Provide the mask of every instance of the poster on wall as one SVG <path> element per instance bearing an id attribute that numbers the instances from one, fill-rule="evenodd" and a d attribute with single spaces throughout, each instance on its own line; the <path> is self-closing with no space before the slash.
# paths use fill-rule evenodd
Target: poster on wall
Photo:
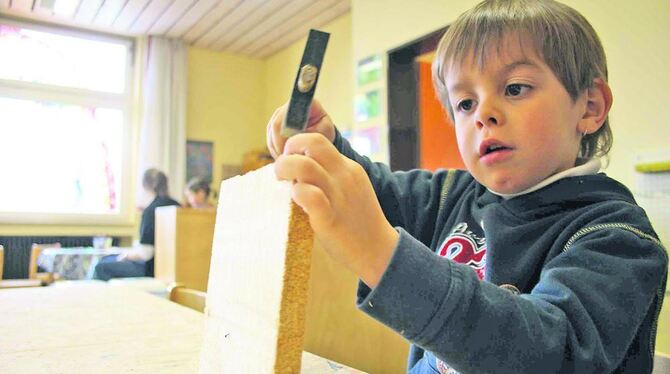
<path id="1" fill-rule="evenodd" d="M 187 140 L 186 159 L 187 164 L 186 167 L 186 176 L 188 181 L 195 177 L 201 177 L 211 182 L 213 179 L 213 142 L 201 141 Z"/>
<path id="2" fill-rule="evenodd" d="M 361 94 L 357 94 L 355 98 L 355 118 L 357 122 L 362 122 L 375 117 L 380 114 L 380 108 L 381 104 L 380 99 L 380 94 L 379 90 L 373 90 Z"/>
<path id="3" fill-rule="evenodd" d="M 382 61 L 380 55 L 374 55 L 361 60 L 357 63 L 356 77 L 357 75 L 357 85 L 362 86 L 380 80 L 382 72 Z"/>

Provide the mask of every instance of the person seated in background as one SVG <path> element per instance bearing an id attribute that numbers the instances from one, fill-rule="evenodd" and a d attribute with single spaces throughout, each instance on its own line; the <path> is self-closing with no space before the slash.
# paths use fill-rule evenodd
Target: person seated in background
<path id="1" fill-rule="evenodd" d="M 201 177 L 193 177 L 187 184 L 184 191 L 184 195 L 186 199 L 185 207 L 200 209 L 201 208 L 212 208 L 213 206 L 209 201 L 211 190 L 209 181 Z"/>
<path id="2" fill-rule="evenodd" d="M 169 196 L 167 175 L 159 170 L 152 167 L 144 173 L 142 185 L 144 196 L 140 201 L 151 202 L 143 208 L 144 203 L 138 204 L 143 211 L 140 223 L 139 242 L 128 250 L 118 255 L 106 256 L 95 266 L 94 278 L 107 281 L 112 278 L 154 276 L 155 209 L 164 206 L 181 206 L 178 202 Z"/>

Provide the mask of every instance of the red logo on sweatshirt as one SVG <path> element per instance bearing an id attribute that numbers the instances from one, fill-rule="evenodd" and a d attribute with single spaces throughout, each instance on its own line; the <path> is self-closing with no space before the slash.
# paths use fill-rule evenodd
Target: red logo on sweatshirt
<path id="1" fill-rule="evenodd" d="M 445 257 L 455 262 L 468 265 L 476 272 L 480 280 L 484 278 L 486 263 L 486 243 L 485 238 L 482 238 L 470 231 L 466 223 L 461 223 L 456 226 L 452 232 L 444 241 L 437 252 L 440 256 Z"/>

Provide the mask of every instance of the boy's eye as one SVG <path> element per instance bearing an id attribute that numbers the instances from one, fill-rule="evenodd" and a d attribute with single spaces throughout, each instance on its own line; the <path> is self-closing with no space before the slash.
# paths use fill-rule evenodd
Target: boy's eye
<path id="1" fill-rule="evenodd" d="M 458 103 L 457 105 L 457 109 L 460 111 L 466 111 L 466 112 L 471 110 L 473 105 L 473 101 L 469 99 L 465 100 L 463 100 Z"/>
<path id="2" fill-rule="evenodd" d="M 526 90 L 530 88 L 528 85 L 520 84 L 510 84 L 505 87 L 505 95 L 508 96 L 518 96 L 525 92 Z"/>

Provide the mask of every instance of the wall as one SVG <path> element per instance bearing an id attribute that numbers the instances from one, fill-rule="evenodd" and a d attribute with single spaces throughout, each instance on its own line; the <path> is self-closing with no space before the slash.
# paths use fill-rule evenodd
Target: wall
<path id="1" fill-rule="evenodd" d="M 265 107 L 265 81 L 264 62 L 258 59 L 189 47 L 188 54 L 187 132 L 187 139 L 209 141 L 214 142 L 213 188 L 217 190 L 221 177 L 221 164 L 241 164 L 243 153 L 257 147 L 262 147 L 265 143 L 265 129 L 266 117 L 261 109 Z"/>
<path id="2" fill-rule="evenodd" d="M 353 65 L 351 31 L 351 16 L 347 14 L 331 22 L 319 30 L 331 33 L 316 91 L 315 98 L 319 100 L 334 122 L 340 128 L 348 128 L 352 122 L 353 114 L 353 103 L 352 99 L 353 85 Z M 276 108 L 287 102 L 290 97 L 291 91 L 307 38 L 304 38 L 265 60 L 265 70 L 266 82 L 265 95 L 266 103 L 264 115 L 265 125 Z M 265 136 L 264 132 L 260 135 Z"/>
<path id="3" fill-rule="evenodd" d="M 661 125 L 670 115 L 670 77 L 664 62 L 670 60 L 670 45 L 666 42 L 670 35 L 670 22 L 666 19 L 670 11 L 670 3 L 666 0 L 644 0 L 636 3 L 626 0 L 564 0 L 563 2 L 581 12 L 592 24 L 599 34 L 608 57 L 610 82 L 615 98 L 610 117 L 615 138 L 607 173 L 632 188 L 634 184 L 633 165 L 636 151 L 667 147 L 670 136 L 670 126 Z M 401 0 L 368 0 L 353 2 L 352 17 L 353 55 L 355 61 L 375 53 L 383 53 L 446 25 L 454 21 L 458 15 L 478 2 L 469 0 L 420 0 L 412 2 Z"/>
<path id="4" fill-rule="evenodd" d="M 670 3 L 666 0 L 646 0 L 636 3 L 622 0 L 610 1 L 602 0 L 586 2 L 575 0 L 565 2 L 583 13 L 599 33 L 608 58 L 609 80 L 614 96 L 614 102 L 610 117 L 614 138 L 614 146 L 611 153 L 611 164 L 606 172 L 631 188 L 634 187 L 633 165 L 636 152 L 644 150 L 670 147 L 670 126 L 659 125 L 659 120 L 670 117 L 670 92 L 667 88 L 670 84 L 670 76 L 667 69 L 667 62 L 670 57 L 670 44 L 666 43 L 670 35 L 670 23 L 667 18 L 670 13 Z"/>
<path id="5" fill-rule="evenodd" d="M 363 1 L 354 1 L 352 5 L 352 19 L 353 53 L 356 61 L 369 55 L 390 50 L 438 29 L 455 20 L 458 15 L 478 2 L 474 0 L 418 0 L 410 2 L 403 0 L 367 0 Z"/>

